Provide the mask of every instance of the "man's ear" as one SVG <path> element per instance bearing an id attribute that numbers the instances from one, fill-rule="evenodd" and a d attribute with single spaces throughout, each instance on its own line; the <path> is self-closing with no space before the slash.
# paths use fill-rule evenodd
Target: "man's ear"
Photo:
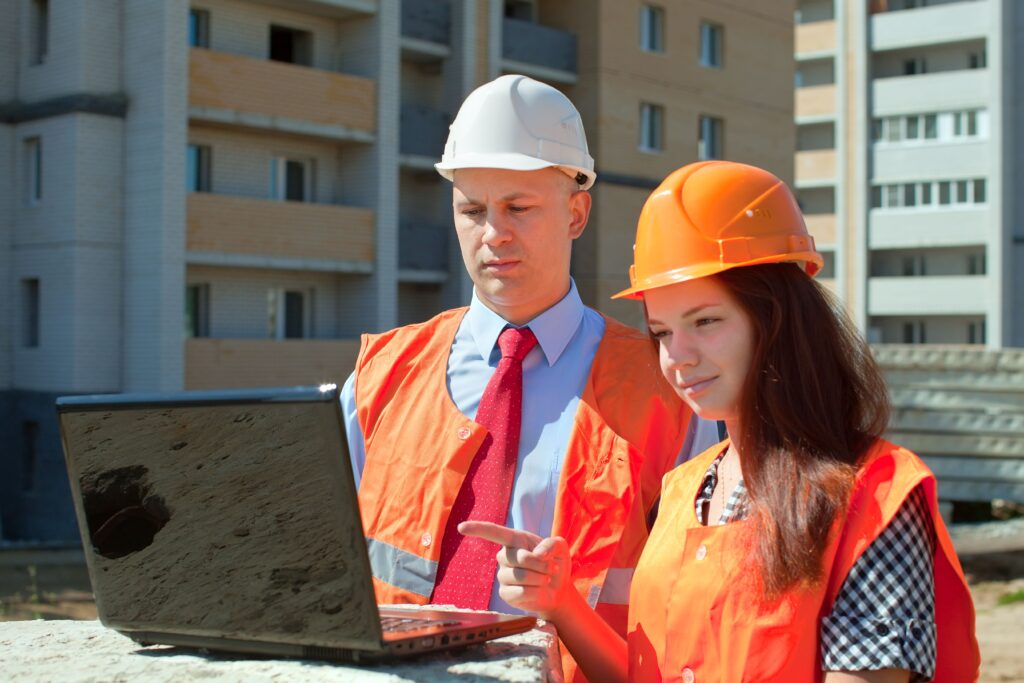
<path id="1" fill-rule="evenodd" d="M 587 224 L 592 204 L 592 198 L 588 191 L 579 190 L 572 193 L 569 200 L 569 207 L 571 220 L 569 226 L 569 237 L 574 240 L 581 236 Z"/>

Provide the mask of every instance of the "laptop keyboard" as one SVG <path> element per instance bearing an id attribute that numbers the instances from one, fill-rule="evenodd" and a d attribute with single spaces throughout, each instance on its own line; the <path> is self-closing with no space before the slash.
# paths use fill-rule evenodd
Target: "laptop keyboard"
<path id="1" fill-rule="evenodd" d="M 451 626 L 461 623 L 459 620 L 450 620 L 430 619 L 406 617 L 380 616 L 382 631 L 386 633 L 391 633 L 415 630 L 428 627 Z"/>

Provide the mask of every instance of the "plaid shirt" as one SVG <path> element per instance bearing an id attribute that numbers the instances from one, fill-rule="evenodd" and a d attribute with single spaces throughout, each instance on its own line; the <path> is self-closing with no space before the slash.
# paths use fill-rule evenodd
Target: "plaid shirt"
<path id="1" fill-rule="evenodd" d="M 906 500 L 888 526 L 860 557 L 847 575 L 830 614 L 822 619 L 819 637 L 823 671 L 853 671 L 892 668 L 910 670 L 912 683 L 933 678 L 935 665 L 936 631 L 934 620 L 934 586 L 933 561 L 935 544 L 934 531 L 924 491 L 918 486 Z M 748 515 L 748 494 L 741 479 L 725 502 L 718 524 L 743 520 Z M 711 497 L 718 483 L 719 455 L 708 468 L 695 502 L 697 517 L 706 524 Z"/>

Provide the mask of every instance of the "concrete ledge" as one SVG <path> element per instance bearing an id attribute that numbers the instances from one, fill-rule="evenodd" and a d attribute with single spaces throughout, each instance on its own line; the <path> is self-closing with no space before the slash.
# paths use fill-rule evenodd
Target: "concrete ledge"
<path id="1" fill-rule="evenodd" d="M 165 646 L 144 647 L 95 621 L 23 621 L 0 623 L 0 650 L 3 654 L 3 679 L 10 682 L 56 680 L 67 682 L 104 681 L 164 681 L 193 680 L 237 682 L 281 680 L 395 683 L 410 682 L 510 681 L 543 683 L 562 680 L 557 657 L 557 640 L 549 627 L 455 651 L 410 659 L 400 663 L 362 667 L 323 661 L 276 659 L 259 659 Z"/>

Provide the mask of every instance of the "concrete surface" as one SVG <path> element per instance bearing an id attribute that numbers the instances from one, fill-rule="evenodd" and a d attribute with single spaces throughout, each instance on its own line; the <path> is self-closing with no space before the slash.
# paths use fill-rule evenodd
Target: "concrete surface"
<path id="1" fill-rule="evenodd" d="M 476 683 L 503 681 L 521 683 L 562 683 L 557 654 L 557 641 L 550 626 L 472 647 L 374 667 L 359 667 L 311 660 L 259 659 L 164 646 L 141 647 L 133 641 L 103 626 L 97 621 L 21 621 L 0 623 L 0 669 L 6 682 L 59 681 L 63 682 L 122 681 L 170 682 L 199 680 L 220 682 L 303 681 L 361 683 L 441 682 Z"/>

